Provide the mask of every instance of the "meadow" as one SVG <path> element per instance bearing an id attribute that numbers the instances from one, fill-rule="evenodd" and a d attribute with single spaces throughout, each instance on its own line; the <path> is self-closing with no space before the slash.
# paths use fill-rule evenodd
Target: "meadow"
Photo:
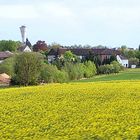
<path id="1" fill-rule="evenodd" d="M 140 138 L 140 81 L 113 81 L 111 82 L 98 82 L 80 83 L 58 84 L 53 84 L 38 86 L 16 88 L 0 89 L 0 140 L 54 140 L 52 139 L 61 140 L 95 140 L 93 139 L 102 140 L 114 139 L 118 140 L 120 139 L 135 140 Z"/>
<path id="2" fill-rule="evenodd" d="M 94 82 L 103 81 L 107 81 L 122 80 L 140 80 L 140 68 L 136 69 L 127 69 L 124 71 L 119 72 L 121 73 L 115 74 L 103 75 L 99 75 L 95 76 L 92 78 L 79 80 L 77 81 L 72 81 L 75 82 Z"/>

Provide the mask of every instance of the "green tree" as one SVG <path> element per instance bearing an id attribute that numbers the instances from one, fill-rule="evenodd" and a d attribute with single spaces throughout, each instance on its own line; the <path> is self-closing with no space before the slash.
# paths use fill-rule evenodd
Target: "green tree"
<path id="1" fill-rule="evenodd" d="M 88 78 L 91 77 L 95 75 L 97 70 L 96 71 L 96 67 L 94 63 L 95 62 L 87 61 L 85 62 L 84 75 L 87 79 Z"/>
<path id="2" fill-rule="evenodd" d="M 0 73 L 5 73 L 13 77 L 14 76 L 14 72 L 15 58 L 17 56 L 13 56 L 9 58 L 8 58 L 1 63 L 0 66 Z"/>
<path id="3" fill-rule="evenodd" d="M 18 50 L 16 49 L 20 46 L 20 42 L 16 41 L 8 40 L 1 40 L 0 43 L 0 51 L 13 51 L 11 52 Z"/>
<path id="4" fill-rule="evenodd" d="M 136 52 L 133 50 L 129 50 L 127 54 L 127 58 L 135 58 L 136 56 Z"/>
<path id="5" fill-rule="evenodd" d="M 41 78 L 40 76 L 42 82 L 49 83 L 57 83 L 55 82 L 61 83 L 69 81 L 68 80 L 68 75 L 65 71 L 61 71 L 57 69 L 57 67 L 53 65 L 45 64 L 41 70 L 41 76 L 40 74 Z"/>
<path id="6" fill-rule="evenodd" d="M 111 64 L 113 65 L 113 71 L 111 72 L 115 73 L 119 73 L 120 69 L 121 71 L 121 66 L 120 65 L 117 61 L 113 61 Z"/>
<path id="7" fill-rule="evenodd" d="M 67 62 L 72 62 L 76 61 L 76 55 L 75 55 L 70 51 L 66 51 L 64 54 L 64 61 Z"/>
<path id="8" fill-rule="evenodd" d="M 43 59 L 41 54 L 35 53 L 34 53 L 25 52 L 17 56 L 15 63 L 15 75 L 14 79 L 17 84 L 23 85 L 25 86 L 30 85 L 37 84 L 39 79 L 41 68 L 43 63 Z"/>
<path id="9" fill-rule="evenodd" d="M 139 63 L 140 65 L 140 51 L 136 51 L 136 58 L 138 58 L 139 59 Z"/>
<path id="10" fill-rule="evenodd" d="M 132 65 L 138 65 L 139 63 L 139 59 L 137 58 L 131 58 L 129 59 L 129 63 L 130 67 Z"/>

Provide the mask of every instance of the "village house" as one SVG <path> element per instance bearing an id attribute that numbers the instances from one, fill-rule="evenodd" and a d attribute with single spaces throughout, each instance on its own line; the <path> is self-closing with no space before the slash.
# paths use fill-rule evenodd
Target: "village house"
<path id="1" fill-rule="evenodd" d="M 113 57 L 114 55 L 117 59 L 117 60 L 122 66 L 127 67 L 128 67 L 128 61 L 126 58 L 124 61 L 124 59 L 121 55 L 120 51 L 114 49 L 102 48 L 97 49 L 99 48 L 58 48 L 56 49 L 51 49 L 48 54 L 48 62 L 50 63 L 54 61 L 54 60 L 63 56 L 66 51 L 70 51 L 74 54 L 76 55 L 81 59 L 83 59 L 89 56 L 89 55 L 98 56 L 99 60 L 100 58 L 101 63 L 106 59 L 110 59 L 112 55 Z M 119 60 L 118 58 L 119 56 Z"/>
<path id="2" fill-rule="evenodd" d="M 118 62 L 123 66 L 127 68 L 128 66 L 129 68 L 129 62 L 127 58 L 121 55 L 117 55 L 117 57 L 116 57 Z"/>
<path id="3" fill-rule="evenodd" d="M 71 49 L 65 48 L 59 48 L 57 49 L 51 49 L 49 53 L 48 54 L 48 61 L 50 62 L 56 59 L 56 58 L 60 58 L 66 51 L 70 51 L 74 54 L 76 55 L 81 59 L 88 57 L 90 55 L 98 56 L 102 62 L 105 59 L 109 59 L 112 55 L 116 55 L 120 54 L 120 52 L 112 49 L 102 48 L 104 49 L 89 48 L 69 48 Z"/>
<path id="4" fill-rule="evenodd" d="M 31 46 L 32 48 L 32 46 L 29 40 L 27 39 L 29 38 L 26 38 L 26 42 L 24 43 L 22 43 L 21 47 L 19 47 L 18 51 L 23 52 L 32 52 Z"/>

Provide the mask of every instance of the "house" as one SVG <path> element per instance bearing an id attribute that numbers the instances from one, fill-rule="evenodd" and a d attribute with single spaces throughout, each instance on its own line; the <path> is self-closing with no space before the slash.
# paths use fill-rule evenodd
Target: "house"
<path id="1" fill-rule="evenodd" d="M 51 49 L 49 53 L 48 54 L 48 62 L 52 62 L 53 61 L 57 58 L 59 58 L 63 56 L 66 51 L 70 51 L 74 54 L 78 56 L 81 60 L 82 59 L 86 58 L 90 56 L 98 56 L 99 60 L 100 58 L 101 63 L 106 59 L 111 59 L 109 58 L 113 55 L 115 56 L 120 55 L 120 52 L 116 50 L 112 49 L 104 48 L 99 49 L 97 48 L 59 48 L 55 49 Z"/>
<path id="2" fill-rule="evenodd" d="M 4 51 L 6 52 L 0 52 L 0 63 L 1 63 L 6 59 L 12 56 L 14 54 L 9 51 Z"/>
<path id="3" fill-rule="evenodd" d="M 123 66 L 127 68 L 129 67 L 129 64 L 128 59 L 121 55 L 117 55 L 117 57 L 116 57 L 118 62 Z"/>
<path id="4" fill-rule="evenodd" d="M 29 46 L 25 45 L 21 46 L 18 50 L 22 52 L 32 52 L 31 48 Z"/>
<path id="5" fill-rule="evenodd" d="M 21 52 L 32 52 L 30 40 L 29 42 L 28 38 L 26 38 L 26 42 L 24 43 L 22 43 L 21 48 L 20 46 L 18 50 Z"/>

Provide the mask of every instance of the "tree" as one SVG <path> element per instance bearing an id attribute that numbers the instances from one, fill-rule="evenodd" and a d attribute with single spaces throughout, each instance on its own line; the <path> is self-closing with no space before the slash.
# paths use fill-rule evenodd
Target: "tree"
<path id="1" fill-rule="evenodd" d="M 1 40 L 0 43 L 0 51 L 16 51 L 18 47 L 20 47 L 21 44 L 19 43 L 21 42 L 9 40 Z"/>
<path id="2" fill-rule="evenodd" d="M 29 85 L 37 84 L 38 82 L 43 61 L 42 55 L 41 55 L 37 53 L 33 53 L 25 52 L 17 56 L 15 63 L 15 69 L 14 67 L 15 75 L 14 79 L 17 84 L 26 86 Z"/>
<path id="3" fill-rule="evenodd" d="M 127 46 L 126 45 L 122 45 L 120 49 L 121 53 L 125 56 L 126 56 L 128 51 L 127 50 Z"/>
<path id="4" fill-rule="evenodd" d="M 136 58 L 138 58 L 139 59 L 139 63 L 140 65 L 140 51 L 136 51 Z"/>
<path id="5" fill-rule="evenodd" d="M 70 51 L 66 51 L 64 54 L 64 61 L 67 62 L 74 62 L 76 59 L 76 55 L 75 55 Z"/>
<path id="6" fill-rule="evenodd" d="M 135 58 L 136 54 L 134 50 L 129 50 L 127 54 L 127 58 Z"/>
<path id="7" fill-rule="evenodd" d="M 54 43 L 51 44 L 50 48 L 55 49 L 60 48 L 62 46 L 59 44 L 54 42 Z"/>
<path id="8" fill-rule="evenodd" d="M 8 58 L 1 63 L 0 66 L 0 73 L 5 73 L 11 76 L 14 76 L 14 70 L 15 60 L 16 56 L 11 56 L 13 57 Z"/>
<path id="9" fill-rule="evenodd" d="M 33 45 L 33 51 L 37 51 L 35 52 L 42 51 L 47 51 L 48 50 L 47 43 L 46 45 L 45 41 L 42 41 L 40 40 L 36 42 L 37 43 Z"/>
<path id="10" fill-rule="evenodd" d="M 97 70 L 96 71 L 96 67 L 94 63 L 95 62 L 88 61 L 86 62 L 85 63 L 85 67 L 84 76 L 87 78 L 91 77 L 95 75 Z"/>
<path id="11" fill-rule="evenodd" d="M 121 71 L 121 66 L 120 65 L 117 61 L 113 61 L 111 64 L 113 65 L 113 71 L 111 72 L 115 73 L 119 73 L 120 69 Z"/>
<path id="12" fill-rule="evenodd" d="M 132 65 L 138 65 L 139 63 L 139 59 L 137 58 L 131 58 L 129 59 L 129 63 L 130 67 Z"/>

